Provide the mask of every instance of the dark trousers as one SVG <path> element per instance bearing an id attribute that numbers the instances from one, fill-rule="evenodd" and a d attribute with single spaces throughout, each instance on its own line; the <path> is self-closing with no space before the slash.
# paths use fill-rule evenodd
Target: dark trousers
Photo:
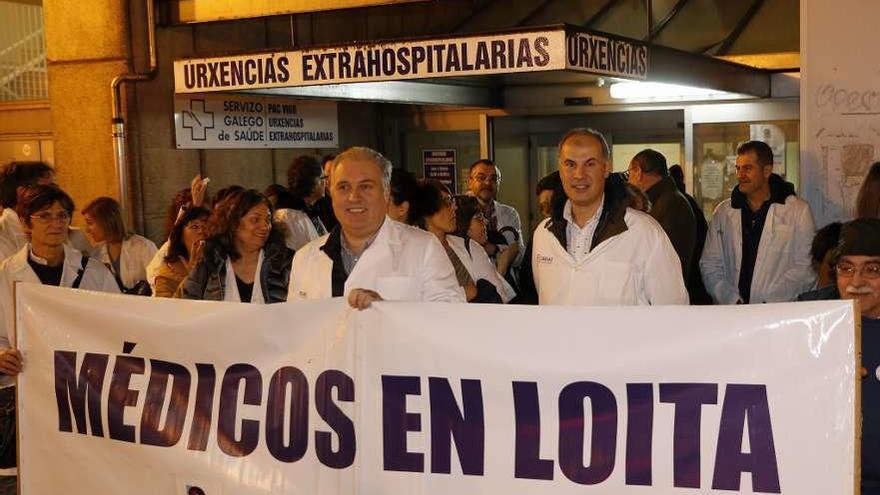
<path id="1" fill-rule="evenodd" d="M 16 448 L 16 419 L 15 406 L 16 388 L 13 386 L 0 389 L 0 468 L 11 468 L 16 466 L 17 449 Z M 16 476 L 0 476 L 0 495 L 15 495 L 17 491 L 16 488 Z"/>

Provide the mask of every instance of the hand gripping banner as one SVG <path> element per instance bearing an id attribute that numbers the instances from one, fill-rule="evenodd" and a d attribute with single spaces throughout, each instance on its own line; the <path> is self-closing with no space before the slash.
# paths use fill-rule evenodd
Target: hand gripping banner
<path id="1" fill-rule="evenodd" d="M 602 308 L 380 303 L 361 313 L 348 308 L 342 300 L 265 306 L 113 296 L 23 284 L 17 286 L 17 339 L 26 365 L 18 380 L 21 494 L 357 494 L 544 493 L 649 494 L 718 493 L 854 494 L 858 456 L 857 335 L 853 305 L 846 301 L 728 307 Z"/>

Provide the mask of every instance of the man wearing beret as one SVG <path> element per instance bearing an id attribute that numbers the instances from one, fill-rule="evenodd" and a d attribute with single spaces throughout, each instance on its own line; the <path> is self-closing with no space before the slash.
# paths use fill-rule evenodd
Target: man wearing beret
<path id="1" fill-rule="evenodd" d="M 841 229 L 840 241 L 835 254 L 835 265 L 836 282 L 841 298 L 857 300 L 861 309 L 863 378 L 862 383 L 862 407 L 863 421 L 862 444 L 862 495 L 880 495 L 880 219 L 861 218 L 844 224 Z"/>

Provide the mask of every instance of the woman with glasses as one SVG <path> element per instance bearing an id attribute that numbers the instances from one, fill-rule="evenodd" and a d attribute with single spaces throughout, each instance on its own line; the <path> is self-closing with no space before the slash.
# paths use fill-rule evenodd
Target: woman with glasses
<path id="1" fill-rule="evenodd" d="M 207 222 L 205 244 L 200 259 L 196 260 L 184 281 L 175 292 L 175 297 L 191 299 L 266 304 L 286 301 L 293 252 L 285 246 L 281 229 L 273 224 L 273 212 L 271 204 L 267 198 L 256 190 L 251 189 L 234 192 L 215 205 Z"/>
<path id="2" fill-rule="evenodd" d="M 305 155 L 295 159 L 288 168 L 288 194 L 278 194 L 277 209 L 274 219 L 286 227 L 285 240 L 287 247 L 296 251 L 309 242 L 327 233 L 326 229 L 320 218 L 320 212 L 315 206 L 316 202 L 325 196 L 327 177 L 317 159 L 311 156 Z"/>
<path id="3" fill-rule="evenodd" d="M 15 400 L 14 378 L 22 369 L 22 357 L 18 350 L 10 346 L 10 335 L 14 326 L 14 307 L 13 288 L 15 281 L 107 292 L 118 292 L 118 288 L 112 275 L 100 261 L 90 258 L 67 244 L 71 216 L 74 210 L 74 204 L 70 196 L 54 185 L 38 185 L 19 189 L 15 210 L 29 241 L 20 250 L 0 263 L 0 477 L 14 476 L 16 459 Z"/>
<path id="4" fill-rule="evenodd" d="M 109 269 L 114 276 L 121 292 L 136 295 L 151 295 L 150 285 L 147 281 L 146 268 L 157 252 L 157 246 L 150 240 L 127 231 L 121 208 L 117 201 L 108 197 L 99 197 L 88 204 L 82 211 L 86 224 L 86 232 L 95 246 L 95 257 Z"/>
<path id="5" fill-rule="evenodd" d="M 417 226 L 435 235 L 443 246 L 454 268 L 459 284 L 464 290 L 468 302 L 481 303 L 495 303 L 508 302 L 515 294 L 512 288 L 502 278 L 480 244 L 469 237 L 464 238 L 454 235 L 458 229 L 457 220 L 456 203 L 449 190 L 443 183 L 433 180 L 422 181 L 414 206 L 415 222 Z"/>
<path id="6" fill-rule="evenodd" d="M 153 297 L 172 297 L 191 269 L 200 258 L 205 238 L 204 234 L 206 223 L 210 215 L 210 211 L 202 207 L 187 207 L 172 229 L 169 236 L 167 252 L 156 272 L 154 282 Z"/>
<path id="7" fill-rule="evenodd" d="M 38 185 L 55 185 L 55 173 L 53 168 L 45 162 L 34 162 L 11 162 L 0 167 L 0 261 L 20 250 L 27 241 L 27 237 L 22 227 L 22 223 L 16 212 L 16 205 L 18 190 L 23 187 Z M 81 230 L 72 226 L 68 230 L 67 244 L 77 250 L 87 253 L 91 252 L 92 247 Z"/>

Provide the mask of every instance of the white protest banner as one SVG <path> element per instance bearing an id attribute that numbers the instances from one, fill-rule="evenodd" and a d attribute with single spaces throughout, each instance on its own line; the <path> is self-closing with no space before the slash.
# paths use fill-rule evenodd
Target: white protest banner
<path id="1" fill-rule="evenodd" d="M 300 493 L 304 494 L 383 493 L 625 494 L 738 493 L 854 494 L 856 430 L 856 336 L 852 303 L 840 301 L 731 307 L 599 308 L 383 303 L 361 313 L 347 308 L 342 300 L 262 306 L 153 299 L 95 294 L 20 283 L 17 308 L 18 342 L 26 363 L 19 380 L 20 473 L 22 493 L 233 494 Z"/>

